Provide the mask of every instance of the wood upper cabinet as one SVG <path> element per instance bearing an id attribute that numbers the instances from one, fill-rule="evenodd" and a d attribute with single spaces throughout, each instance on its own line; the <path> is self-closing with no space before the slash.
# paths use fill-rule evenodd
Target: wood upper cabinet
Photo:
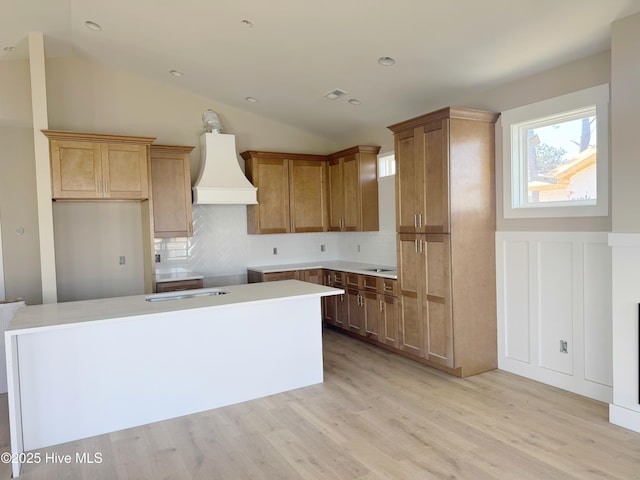
<path id="1" fill-rule="evenodd" d="M 92 199 L 143 200 L 149 198 L 149 147 L 155 138 L 92 134 L 44 130 L 43 132 L 49 139 L 53 199 L 87 200 Z"/>
<path id="2" fill-rule="evenodd" d="M 378 208 L 377 155 L 381 147 L 360 145 L 329 155 L 329 171 L 328 175 L 329 193 L 329 231 L 375 231 L 379 229 Z"/>
<path id="3" fill-rule="evenodd" d="M 250 181 L 258 188 L 257 195 L 258 205 L 248 205 L 248 233 L 280 233 L 325 231 L 327 229 L 326 200 L 326 156 L 249 151 L 241 153 L 246 162 L 246 174 Z"/>
<path id="4" fill-rule="evenodd" d="M 194 147 L 186 146 L 175 146 L 151 145 L 151 178 L 154 227 L 154 238 L 167 238 L 193 236 L 190 165 L 190 160 L 189 156 Z"/>
<path id="5" fill-rule="evenodd" d="M 327 181 L 326 162 L 322 160 L 289 160 L 289 192 L 291 232 L 318 232 L 327 230 Z"/>
<path id="6" fill-rule="evenodd" d="M 400 348 L 426 359 L 428 363 L 464 377 L 496 368 L 497 360 L 495 281 L 495 148 L 494 125 L 498 115 L 492 112 L 449 107 L 388 127 L 394 132 L 397 164 L 396 177 L 396 197 L 399 294 L 402 301 L 398 319 Z"/>
<path id="7" fill-rule="evenodd" d="M 449 157 L 448 146 L 449 118 L 439 118 L 422 125 L 399 132 L 395 138 L 396 160 L 396 219 L 398 232 L 427 233 L 449 233 L 449 196 L 448 161 Z"/>

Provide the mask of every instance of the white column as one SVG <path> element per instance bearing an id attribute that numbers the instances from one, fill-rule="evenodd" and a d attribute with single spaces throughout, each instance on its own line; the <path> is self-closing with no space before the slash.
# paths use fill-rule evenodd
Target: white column
<path id="1" fill-rule="evenodd" d="M 45 68 L 45 59 L 44 42 L 42 33 L 28 33 L 31 87 L 36 179 L 36 188 L 38 215 L 43 303 L 57 303 L 57 292 L 52 203 L 48 138 L 40 131 L 48 128 L 48 119 Z"/>

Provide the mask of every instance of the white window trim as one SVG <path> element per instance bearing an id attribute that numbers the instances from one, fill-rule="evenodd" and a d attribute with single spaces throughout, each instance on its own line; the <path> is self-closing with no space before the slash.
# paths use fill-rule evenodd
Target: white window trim
<path id="1" fill-rule="evenodd" d="M 397 160 L 395 158 L 395 151 L 394 150 L 378 154 L 377 158 L 378 164 L 378 177 L 381 178 L 390 177 L 394 176 L 397 170 L 397 166 L 396 164 Z M 394 173 L 392 174 L 388 174 L 382 175 L 381 160 L 389 158 L 389 157 L 393 157 L 394 169 L 393 167 Z"/>
<path id="2" fill-rule="evenodd" d="M 601 85 L 502 112 L 501 121 L 503 140 L 503 208 L 505 218 L 525 218 L 607 216 L 609 212 L 608 204 L 609 166 L 609 84 Z M 597 127 L 597 203 L 568 205 L 563 201 L 561 207 L 552 203 L 514 207 L 519 202 L 517 182 L 521 182 L 521 177 L 513 179 L 512 174 L 518 174 L 519 164 L 513 153 L 517 146 L 512 143 L 512 129 L 515 125 L 536 119 L 555 115 L 572 110 L 576 110 L 591 105 L 596 105 Z"/>

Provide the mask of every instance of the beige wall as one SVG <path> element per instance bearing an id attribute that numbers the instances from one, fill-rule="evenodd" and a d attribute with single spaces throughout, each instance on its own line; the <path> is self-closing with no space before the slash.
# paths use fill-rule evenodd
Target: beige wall
<path id="1" fill-rule="evenodd" d="M 142 240 L 141 202 L 54 202 L 54 217 L 55 251 L 57 266 L 58 302 L 131 295 L 144 293 L 143 247 Z M 125 256 L 125 265 L 119 265 L 119 256 Z"/>
<path id="2" fill-rule="evenodd" d="M 612 214 L 613 221 L 612 232 L 634 233 L 640 232 L 640 217 L 637 206 L 640 202 L 640 134 L 638 126 L 638 120 L 640 112 L 640 57 L 638 53 L 640 20 L 640 13 L 615 22 L 612 32 L 612 83 L 614 87 L 611 93 L 611 102 L 612 186 Z"/>
<path id="3" fill-rule="evenodd" d="M 610 82 L 610 52 L 606 51 L 527 78 L 512 82 L 491 90 L 459 99 L 452 105 L 463 107 L 482 109 L 498 112 L 594 86 Z M 520 219 L 504 219 L 502 197 L 502 133 L 498 119 L 496 134 L 497 230 L 512 231 L 609 231 L 611 227 L 611 217 L 578 218 Z M 373 130 L 350 135 L 342 139 L 343 146 L 354 143 L 370 143 L 382 145 L 382 152 L 393 151 L 393 139 L 391 132 L 382 127 Z M 630 43 L 629 48 L 635 46 Z"/>
<path id="4" fill-rule="evenodd" d="M 40 266 L 38 219 L 35 191 L 36 190 L 33 133 L 31 128 L 22 128 L 0 127 L 0 189 L 0 220 L 2 224 L 2 241 L 5 287 L 5 297 L 9 299 L 22 298 L 29 304 L 42 304 L 42 296 Z"/>
<path id="5" fill-rule="evenodd" d="M 254 150 L 286 151 L 304 153 L 326 153 L 335 150 L 335 144 L 330 140 L 281 123 L 218 103 L 213 100 L 191 94 L 175 86 L 158 83 L 76 57 L 47 59 L 47 78 L 50 129 L 149 136 L 157 138 L 156 143 L 163 144 L 192 145 L 196 147 L 191 155 L 192 177 L 196 177 L 200 167 L 199 137 L 202 132 L 202 113 L 208 108 L 215 110 L 222 120 L 224 132 L 235 135 L 237 151 Z"/>
<path id="6" fill-rule="evenodd" d="M 7 299 L 22 297 L 29 304 L 42 303 L 40 266 L 38 221 L 35 191 L 36 192 L 29 61 L 25 60 L 0 61 L 0 75 L 3 87 L 0 91 L 0 178 L 0 220 L 2 228 L 2 243 L 4 267 L 5 295 Z M 19 229 L 24 229 L 24 234 L 18 234 Z"/>
<path id="7" fill-rule="evenodd" d="M 249 149 L 314 153 L 328 153 L 334 149 L 334 144 L 328 139 L 197 96 L 170 85 L 161 84 L 73 56 L 46 60 L 49 116 L 49 129 L 150 136 L 157 138 L 156 143 L 196 146 L 191 156 L 192 179 L 196 178 L 200 168 L 199 137 L 202 132 L 201 115 L 209 107 L 219 112 L 225 132 L 235 134 L 238 153 Z M 131 204 L 125 203 L 108 204 L 56 205 L 54 213 L 57 271 L 58 297 L 60 301 L 143 293 L 143 267 L 141 261 L 142 251 L 138 251 L 141 235 L 139 214 L 131 216 Z M 115 263 L 123 251 L 130 251 L 125 269 Z"/>
<path id="8" fill-rule="evenodd" d="M 13 60 L 9 61 L 0 61 L 0 77 L 2 80 L 2 87 L 0 90 L 0 127 L 6 126 L 13 127 L 32 128 L 31 94 L 30 85 L 30 69 L 28 60 Z"/>

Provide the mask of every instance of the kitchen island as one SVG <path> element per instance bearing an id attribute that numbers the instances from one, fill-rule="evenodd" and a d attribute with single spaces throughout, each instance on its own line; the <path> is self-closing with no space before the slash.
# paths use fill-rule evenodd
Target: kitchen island
<path id="1" fill-rule="evenodd" d="M 7 354 L 8 396 L 14 478 L 20 473 L 20 454 L 32 450 L 228 405 L 323 382 L 320 297 L 344 293 L 338 289 L 291 280 L 286 281 L 177 292 L 31 306 L 20 309 L 4 335 Z"/>

